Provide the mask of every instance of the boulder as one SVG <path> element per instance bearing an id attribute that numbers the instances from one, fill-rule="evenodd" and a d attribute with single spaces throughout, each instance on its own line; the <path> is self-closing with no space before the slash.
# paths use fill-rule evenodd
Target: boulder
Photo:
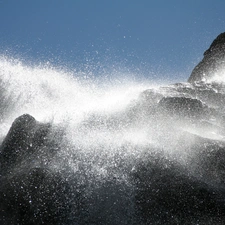
<path id="1" fill-rule="evenodd" d="M 188 82 L 192 83 L 206 80 L 210 78 L 216 73 L 220 71 L 225 65 L 225 32 L 219 35 L 212 43 L 209 48 L 209 49 L 204 52 L 204 57 L 200 63 L 196 66 L 192 72 L 190 78 L 189 76 Z"/>
<path id="2" fill-rule="evenodd" d="M 200 100 L 186 97 L 164 97 L 159 101 L 158 106 L 160 112 L 163 113 L 170 115 L 175 115 L 183 117 L 198 117 L 202 116 L 203 112 L 205 114 L 207 108 L 204 105 Z"/>
<path id="3" fill-rule="evenodd" d="M 52 126 L 48 123 L 41 123 L 35 120 L 35 118 L 28 114 L 25 114 L 15 119 L 8 133 L 2 143 L 0 147 L 0 174 L 3 175 L 13 171 L 15 168 L 30 167 L 34 167 L 36 163 L 43 163 L 40 161 L 45 161 L 45 165 L 56 152 L 59 147 L 60 135 L 62 139 L 62 135 L 58 131 L 54 131 L 59 137 L 54 139 L 51 137 L 54 135 L 50 135 L 53 131 Z"/>
<path id="4" fill-rule="evenodd" d="M 9 131 L 0 147 L 0 225 L 11 225 L 16 224 L 25 225 L 54 224 L 70 224 L 70 215 L 75 214 L 77 205 L 76 198 L 77 193 L 76 184 L 72 183 L 62 172 L 53 170 L 48 164 L 60 148 L 59 144 L 62 139 L 63 135 L 59 130 L 53 129 L 51 125 L 47 123 L 41 123 L 37 121 L 31 115 L 25 114 L 15 119 Z"/>

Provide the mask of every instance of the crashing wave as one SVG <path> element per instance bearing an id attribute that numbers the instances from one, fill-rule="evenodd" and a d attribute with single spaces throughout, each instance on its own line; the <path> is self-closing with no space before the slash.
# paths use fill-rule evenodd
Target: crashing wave
<path id="1" fill-rule="evenodd" d="M 105 90 L 101 90 L 92 83 L 86 84 L 65 72 L 58 71 L 52 68 L 30 67 L 2 58 L 0 62 L 0 105 L 1 125 L 0 136 L 1 140 L 0 153 L 0 223 L 4 225 L 13 224 L 157 224 L 225 224 L 225 181 L 225 129 L 224 125 L 225 86 L 223 76 L 222 61 L 220 60 L 220 72 L 209 67 L 208 59 L 215 53 L 216 63 L 224 51 L 224 36 L 224 32 L 214 41 L 200 65 L 195 68 L 188 82 L 162 86 L 152 86 L 132 84 Z"/>

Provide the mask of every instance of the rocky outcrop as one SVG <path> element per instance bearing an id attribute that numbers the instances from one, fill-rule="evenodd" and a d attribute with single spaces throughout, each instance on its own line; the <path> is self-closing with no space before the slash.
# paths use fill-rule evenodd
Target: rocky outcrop
<path id="1" fill-rule="evenodd" d="M 221 69 L 225 67 L 225 32 L 223 33 L 222 33 L 214 40 L 209 48 L 209 49 L 204 52 L 204 57 L 200 63 L 196 66 L 192 72 L 190 78 L 189 76 L 188 82 L 192 83 L 206 80 L 210 78 L 216 73 L 220 71 Z"/>
<path id="2" fill-rule="evenodd" d="M 53 124 L 38 122 L 32 115 L 24 114 L 15 120 L 0 146 L 0 225 L 12 225 L 17 224 L 26 225 L 52 224 L 56 225 L 83 224 L 122 224 L 225 224 L 225 125 L 225 115 L 224 111 L 225 99 L 224 86 L 220 86 L 215 83 L 206 83 L 201 80 L 209 78 L 218 69 L 223 66 L 225 33 L 219 35 L 206 52 L 203 60 L 193 71 L 188 83 L 180 83 L 146 90 L 125 109 L 121 113 L 100 114 L 96 112 L 87 116 L 86 120 L 72 129 L 72 135 L 64 135 L 71 130 L 66 130 L 65 125 L 57 126 Z M 79 135 L 70 142 L 67 138 L 72 138 Z M 88 143 L 79 142 L 83 138 Z"/>
<path id="3" fill-rule="evenodd" d="M 15 175 L 11 175 L 5 179 L 1 179 L 0 190 L 0 224 L 5 225 L 18 224 L 22 225 L 56 224 L 68 224 L 69 219 L 67 215 L 71 212 L 71 207 L 70 200 L 72 191 L 70 191 L 71 186 L 69 184 L 60 173 L 55 173 L 47 169 L 39 168 L 33 168 L 26 171 L 21 171 Z"/>
<path id="4" fill-rule="evenodd" d="M 39 159 L 41 159 L 41 156 L 49 156 L 55 152 L 54 149 L 58 147 L 56 147 L 56 141 L 51 139 L 49 133 L 51 133 L 51 125 L 47 123 L 46 124 L 38 122 L 31 115 L 25 114 L 16 119 L 13 123 L 8 133 L 0 147 L 0 169 L 1 167 L 0 173 L 3 174 L 13 170 L 13 168 L 18 166 L 23 167 L 31 166 L 31 162 L 33 167 L 37 161 L 37 154 Z M 46 147 L 49 150 L 45 151 Z M 24 163 L 24 158 L 26 160 Z"/>
<path id="5" fill-rule="evenodd" d="M 67 224 L 69 219 L 66 215 L 70 212 L 71 205 L 69 200 L 72 198 L 71 193 L 75 194 L 75 192 L 69 190 L 73 185 L 70 186 L 68 181 L 58 172 L 54 172 L 48 168 L 48 164 L 59 149 L 60 135 L 62 138 L 62 133 L 59 134 L 52 139 L 52 128 L 50 124 L 41 123 L 35 120 L 35 118 L 28 114 L 25 114 L 15 119 L 8 133 L 0 147 L 0 224 L 4 225 L 19 224 L 23 225 L 32 224 Z"/>
<path id="6" fill-rule="evenodd" d="M 200 100 L 196 99 L 189 98 L 185 97 L 164 97 L 159 101 L 158 106 L 159 110 L 162 111 L 163 111 L 163 113 L 171 116 L 173 115 L 177 115 L 183 117 L 181 118 L 187 117 L 191 118 L 192 117 L 196 117 L 198 118 L 204 114 L 206 114 L 207 109 Z"/>
<path id="7" fill-rule="evenodd" d="M 136 206 L 140 217 L 143 218 L 143 224 L 221 224 L 225 215 L 225 204 L 223 200 L 225 193 L 224 189 L 214 189 L 209 185 L 193 176 L 189 175 L 180 165 L 162 157 L 156 157 L 146 163 L 140 163 L 134 176 L 134 178 L 137 184 L 137 189 L 135 198 L 136 202 Z"/>

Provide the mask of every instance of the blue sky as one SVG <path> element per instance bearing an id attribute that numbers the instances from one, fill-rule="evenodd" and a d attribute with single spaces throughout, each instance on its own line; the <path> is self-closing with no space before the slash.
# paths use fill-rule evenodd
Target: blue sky
<path id="1" fill-rule="evenodd" d="M 50 62 L 54 65 L 64 65 L 75 69 L 92 71 L 95 76 L 108 70 L 133 72 L 138 76 L 144 76 L 150 79 L 167 79 L 185 81 L 193 68 L 203 56 L 203 52 L 207 49 L 215 37 L 222 32 L 225 32 L 225 0 L 191 0 L 185 1 L 177 0 L 61 0 L 0 0 L 0 54 L 9 55 L 21 58 L 31 62 Z"/>

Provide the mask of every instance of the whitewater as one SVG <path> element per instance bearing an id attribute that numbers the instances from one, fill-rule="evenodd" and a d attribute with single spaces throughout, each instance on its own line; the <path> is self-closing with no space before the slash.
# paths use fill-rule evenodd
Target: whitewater
<path id="1" fill-rule="evenodd" d="M 221 70 L 208 80 L 203 82 L 156 85 L 150 82 L 140 82 L 123 79 L 119 82 L 88 79 L 88 74 L 74 72 L 65 68 L 57 68 L 49 64 L 29 65 L 19 60 L 1 55 L 0 60 L 0 140 L 4 150 L 4 140 L 15 119 L 23 115 L 31 115 L 40 126 L 48 126 L 46 136 L 47 144 L 37 145 L 35 152 L 32 156 L 25 152 L 16 163 L 7 167 L 6 172 L 1 172 L 1 190 L 5 190 L 3 186 L 9 182 L 13 188 L 14 198 L 7 207 L 10 208 L 16 197 L 21 198 L 21 206 L 25 220 L 21 215 L 20 209 L 13 208 L 11 219 L 6 217 L 8 212 L 3 205 L 0 214 L 2 224 L 134 224 L 223 224 L 225 204 L 224 197 L 225 190 L 224 181 L 225 172 L 223 151 L 225 146 L 224 108 L 225 104 L 225 72 Z M 39 187 L 36 182 L 22 178 L 43 168 L 43 187 Z M 11 195 L 2 191 L 6 200 Z M 30 142 L 28 148 L 33 149 L 34 143 Z M 21 196 L 17 193 L 26 190 Z M 33 189 L 42 190 L 36 193 Z"/>

